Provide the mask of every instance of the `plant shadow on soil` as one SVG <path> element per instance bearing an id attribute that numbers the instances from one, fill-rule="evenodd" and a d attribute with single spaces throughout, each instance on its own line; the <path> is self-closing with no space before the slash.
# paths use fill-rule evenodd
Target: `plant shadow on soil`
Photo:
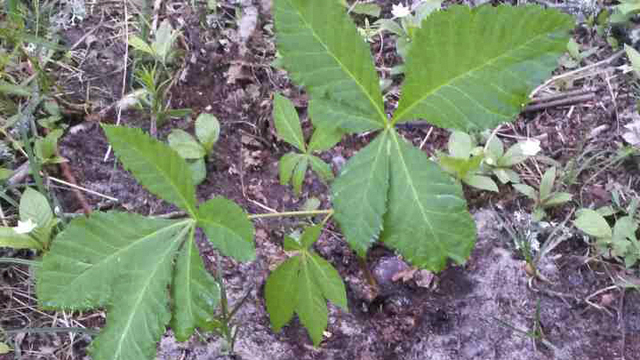
<path id="1" fill-rule="evenodd" d="M 571 359 L 580 360 L 615 359 L 640 360 L 640 295 L 638 291 L 614 289 L 591 298 L 592 305 L 583 300 L 611 284 L 610 275 L 614 268 L 602 263 L 590 264 L 581 256 L 589 249 L 578 236 L 566 240 L 554 253 L 542 259 L 539 268 L 550 282 L 528 282 L 524 261 L 516 256 L 508 234 L 501 227 L 494 211 L 480 208 L 477 197 L 472 203 L 478 228 L 478 243 L 465 266 L 452 266 L 437 275 L 429 287 L 419 286 L 416 278 L 394 281 L 395 275 L 409 268 L 390 251 L 381 247 L 372 249 L 367 262 L 379 281 L 380 291 L 375 293 L 366 282 L 356 257 L 341 238 L 335 225 L 329 225 L 315 246 L 316 250 L 336 267 L 347 285 L 350 313 L 345 313 L 329 304 L 329 325 L 323 344 L 314 350 L 303 327 L 295 320 L 278 334 L 271 330 L 263 299 L 265 278 L 286 255 L 282 249 L 282 237 L 299 226 L 302 220 L 289 218 L 256 222 L 257 261 L 242 264 L 223 258 L 224 277 L 232 304 L 250 290 L 249 298 L 236 317 L 241 327 L 234 358 L 248 360 L 274 359 L 419 360 L 524 359 Z M 185 40 L 190 46 L 187 63 L 172 93 L 174 108 L 191 107 L 196 114 L 207 111 L 217 116 L 222 126 L 221 137 L 207 166 L 207 178 L 198 188 L 198 198 L 203 201 L 214 196 L 224 196 L 237 202 L 250 213 L 263 213 L 271 209 L 281 211 L 298 209 L 310 196 L 320 198 L 323 209 L 330 206 L 326 186 L 313 175 L 306 178 L 302 197 L 295 197 L 290 188 L 278 184 L 278 159 L 290 149 L 276 139 L 271 120 L 271 93 L 279 91 L 290 97 L 301 111 L 306 107 L 306 96 L 290 83 L 285 73 L 269 68 L 275 52 L 271 37 L 264 28 L 270 18 L 260 15 L 256 35 L 248 38 L 246 44 L 225 46 L 218 39 L 234 37 L 227 31 L 213 30 L 206 32 L 200 27 L 198 14 L 182 14 L 187 25 Z M 97 123 L 85 122 L 61 139 L 60 146 L 81 186 L 118 198 L 117 204 L 89 195 L 85 195 L 94 209 L 124 209 L 152 216 L 177 210 L 148 194 L 127 172 L 110 162 L 102 162 L 108 145 Z M 209 335 L 194 337 L 189 342 L 177 343 L 169 331 L 158 346 L 158 359 L 223 360 L 221 339 Z M 340 164 L 368 142 L 366 137 L 347 137 L 337 147 L 321 155 L 338 171 Z M 214 249 L 198 233 L 200 250 L 208 270 L 216 269 Z M 55 190 L 66 211 L 78 210 L 79 206 L 71 191 Z M 426 152 L 444 148 L 446 132 L 435 129 Z M 149 128 L 143 114 L 125 113 L 124 125 Z M 164 139 L 173 126 L 192 131 L 192 125 L 184 121 L 173 121 L 161 129 L 160 137 Z M 533 330 L 538 323 L 547 344 L 551 343 L 554 349 L 521 333 Z M 413 140 L 424 135 L 423 129 L 409 129 L 404 131 Z M 397 59 L 386 50 L 380 57 L 389 66 Z M 112 93 L 118 94 L 119 77 L 113 76 Z M 260 13 L 266 13 L 264 2 L 259 2 Z M 507 212 L 500 217 L 511 218 L 514 212 Z M 79 359 L 85 354 L 82 349 L 75 353 Z M 535 314 L 538 303 L 540 307 L 539 319 Z M 99 74 L 100 65 L 91 70 Z M 384 1 L 386 13 L 391 6 Z M 1 323 L 9 328 L 16 324 Z M 311 130 L 307 121 L 305 131 Z"/>

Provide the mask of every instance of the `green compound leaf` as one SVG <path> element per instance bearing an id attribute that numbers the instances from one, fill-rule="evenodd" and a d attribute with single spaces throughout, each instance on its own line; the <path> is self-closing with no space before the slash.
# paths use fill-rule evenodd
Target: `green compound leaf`
<path id="1" fill-rule="evenodd" d="M 375 241 L 382 230 L 383 217 L 387 207 L 387 190 L 389 185 L 390 139 L 386 130 L 373 141 L 349 160 L 331 186 L 332 196 L 335 212 L 334 216 L 345 235 L 347 241 L 360 257 L 364 257 L 368 248 Z"/>
<path id="2" fill-rule="evenodd" d="M 388 210 L 384 217 L 384 229 L 380 237 L 385 244 L 397 250 L 415 266 L 437 272 L 444 268 L 449 257 L 457 263 L 464 263 L 469 256 L 475 242 L 475 225 L 466 207 L 466 202 L 463 197 L 461 186 L 457 184 L 421 151 L 407 143 L 392 129 L 390 135 L 390 175 Z"/>
<path id="3" fill-rule="evenodd" d="M 374 67 L 369 47 L 358 33 L 357 29 L 343 7 L 335 0 L 319 1 L 297 0 L 275 0 L 274 5 L 274 16 L 278 49 L 282 57 L 282 62 L 295 82 L 305 87 L 311 97 L 309 111 L 311 118 L 317 126 L 333 128 L 341 127 L 351 131 L 362 131 L 382 128 L 386 121 L 378 77 Z"/>
<path id="4" fill-rule="evenodd" d="M 205 328 L 212 319 L 220 298 L 220 287 L 213 277 L 205 269 L 193 237 L 183 247 L 178 257 L 173 281 L 172 294 L 174 305 L 171 327 L 179 341 L 187 341 L 197 327 Z"/>
<path id="5" fill-rule="evenodd" d="M 575 26 L 572 18 L 555 10 L 545 10 L 538 6 L 523 6 L 513 7 L 504 5 L 497 7 L 482 7 L 471 9 L 465 6 L 454 6 L 444 11 L 432 13 L 416 33 L 406 65 L 406 77 L 397 111 L 394 117 L 394 123 L 418 118 L 423 119 L 437 126 L 465 131 L 492 128 L 503 122 L 512 120 L 526 102 L 530 91 L 546 79 L 557 66 L 557 58 L 564 53 L 569 38 L 568 33 Z"/>
<path id="6" fill-rule="evenodd" d="M 321 342 L 323 333 L 327 326 L 328 321 L 327 300 L 331 301 L 344 310 L 348 311 L 345 286 L 337 270 L 328 262 L 307 247 L 317 241 L 322 229 L 321 225 L 306 228 L 300 240 L 292 242 L 294 248 L 300 251 L 300 255 L 288 259 L 269 275 L 265 288 L 265 294 L 267 309 L 270 315 L 272 327 L 278 331 L 297 313 L 303 326 L 307 329 L 313 342 L 316 346 Z"/>
<path id="7" fill-rule="evenodd" d="M 196 201 L 194 188 L 191 176 L 184 176 L 191 173 L 187 163 L 173 150 L 166 145 L 145 135 L 140 129 L 133 129 L 122 127 L 106 125 L 102 125 L 110 143 L 119 159 L 123 164 L 145 188 L 158 197 L 170 202 L 194 215 Z"/>
<path id="8" fill-rule="evenodd" d="M 48 309 L 86 310 L 98 307 L 107 307 L 107 324 L 92 344 L 90 351 L 94 360 L 108 360 L 153 359 L 156 352 L 156 345 L 171 317 L 166 287 L 170 286 L 174 255 L 186 236 L 194 226 L 194 220 L 172 220 L 150 219 L 134 214 L 113 212 L 109 213 L 94 213 L 91 217 L 74 219 L 56 240 L 51 249 L 44 257 L 42 267 L 37 274 L 37 294 L 42 306 Z"/>
<path id="9" fill-rule="evenodd" d="M 274 97 L 273 113 L 273 117 L 278 135 L 285 141 L 303 152 L 307 151 L 306 150 L 304 139 L 298 115 L 291 101 L 281 95 L 276 93 Z"/>
<path id="10" fill-rule="evenodd" d="M 212 244 L 226 256 L 230 256 L 240 261 L 250 261 L 255 259 L 254 232 L 254 228 L 245 211 L 232 201 L 224 198 L 214 198 L 205 202 L 199 207 L 197 216 L 198 226 L 202 228 Z"/>

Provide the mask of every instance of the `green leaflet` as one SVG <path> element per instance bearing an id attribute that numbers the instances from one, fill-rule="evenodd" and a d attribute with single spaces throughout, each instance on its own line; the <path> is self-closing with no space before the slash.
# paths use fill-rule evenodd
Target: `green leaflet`
<path id="1" fill-rule="evenodd" d="M 495 127 L 502 122 L 511 121 L 526 102 L 530 91 L 548 77 L 557 66 L 556 60 L 566 49 L 569 31 L 575 24 L 571 17 L 554 10 L 545 10 L 538 6 L 525 6 L 513 7 L 504 5 L 497 7 L 482 7 L 471 9 L 465 6 L 453 6 L 445 11 L 432 13 L 417 32 L 409 53 L 405 69 L 406 75 L 398 108 L 393 119 L 394 123 L 420 118 L 438 126 L 465 131 Z"/>
<path id="2" fill-rule="evenodd" d="M 196 201 L 194 188 L 191 177 L 184 175 L 192 173 L 188 165 L 177 153 L 160 142 L 147 136 L 139 129 L 133 129 L 122 127 L 106 125 L 102 125 L 111 145 L 122 163 L 146 189 L 158 197 L 170 202 L 183 209 L 195 216 L 195 207 Z"/>
<path id="3" fill-rule="evenodd" d="M 202 228 L 212 244 L 226 256 L 230 256 L 240 261 L 250 261 L 255 259 L 255 247 L 253 239 L 254 233 L 254 228 L 245 211 L 233 202 L 224 198 L 214 198 L 207 201 L 200 206 L 198 210 L 198 226 Z"/>
<path id="4" fill-rule="evenodd" d="M 386 121 L 380 88 L 369 48 L 358 33 L 356 27 L 337 0 L 318 1 L 298 0 L 276 0 L 273 5 L 278 50 L 282 55 L 282 62 L 294 80 L 299 84 L 305 86 L 311 97 L 309 111 L 311 118 L 317 126 L 333 128 L 342 127 L 347 130 L 356 131 L 379 129 L 385 125 Z"/>
<path id="5" fill-rule="evenodd" d="M 281 95 L 276 93 L 274 96 L 273 117 L 277 132 L 282 139 L 302 152 L 306 151 L 305 143 L 298 115 L 291 101 Z"/>
<path id="6" fill-rule="evenodd" d="M 193 237 L 181 249 L 177 261 L 173 281 L 172 294 L 174 306 L 171 326 L 178 341 L 187 341 L 197 327 L 205 328 L 207 324 L 213 317 L 220 298 L 220 287 L 213 277 L 205 269 Z"/>
<path id="7" fill-rule="evenodd" d="M 397 250 L 414 265 L 436 272 L 445 268 L 447 257 L 458 263 L 464 263 L 469 255 L 475 242 L 475 225 L 467 210 L 461 187 L 457 184 L 433 162 L 428 159 L 425 153 L 407 143 L 392 129 L 390 135 L 390 171 L 388 210 L 384 217 L 384 229 L 380 237 L 381 241 Z"/>
<path id="8" fill-rule="evenodd" d="M 288 259 L 269 275 L 265 287 L 265 295 L 267 311 L 269 312 L 272 326 L 274 331 L 278 331 L 292 319 L 298 301 L 297 282 L 301 258 L 297 256 Z"/>
<path id="9" fill-rule="evenodd" d="M 286 260 L 275 270 L 269 275 L 265 287 L 266 304 L 274 330 L 278 331 L 297 313 L 303 326 L 307 329 L 313 342 L 316 346 L 321 342 L 323 333 L 327 326 L 328 321 L 327 300 L 332 302 L 344 310 L 348 312 L 345 286 L 339 274 L 333 266 L 310 249 L 310 247 L 319 237 L 322 227 L 318 225 L 307 228 L 299 241 L 287 236 L 285 242 L 289 250 L 297 250 L 300 254 Z"/>
<path id="10" fill-rule="evenodd" d="M 113 212 L 109 213 L 94 213 L 90 218 L 75 218 L 54 242 L 50 251 L 44 256 L 42 268 L 37 273 L 37 294 L 42 306 L 48 309 L 59 309 L 82 310 L 106 306 L 108 315 L 107 324 L 92 344 L 91 353 L 94 360 L 107 360 L 152 359 L 156 350 L 156 345 L 171 317 L 166 290 L 171 281 L 172 261 L 179 246 L 194 225 L 194 220 L 169 220 L 151 219 L 133 214 Z"/>
<path id="11" fill-rule="evenodd" d="M 364 257 L 370 245 L 375 242 L 382 229 L 383 216 L 387 208 L 387 191 L 389 184 L 390 138 L 386 130 L 372 142 L 349 160 L 331 186 L 332 196 L 335 212 L 334 216 L 345 235 L 347 241 L 360 257 Z"/>

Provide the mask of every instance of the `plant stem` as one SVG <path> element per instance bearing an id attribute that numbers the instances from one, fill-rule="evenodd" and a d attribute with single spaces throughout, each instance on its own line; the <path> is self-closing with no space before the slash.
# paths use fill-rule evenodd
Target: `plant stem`
<path id="1" fill-rule="evenodd" d="M 366 258 L 360 257 L 358 255 L 358 261 L 361 268 L 370 286 L 372 286 L 376 291 L 377 293 L 378 287 L 377 282 L 371 273 L 368 266 L 366 262 Z"/>
<path id="2" fill-rule="evenodd" d="M 333 208 L 328 210 L 321 210 L 303 211 L 299 211 L 279 212 L 275 213 L 257 214 L 248 216 L 249 219 L 270 218 L 276 217 L 295 216 L 312 216 L 325 214 L 329 215 L 334 213 Z"/>

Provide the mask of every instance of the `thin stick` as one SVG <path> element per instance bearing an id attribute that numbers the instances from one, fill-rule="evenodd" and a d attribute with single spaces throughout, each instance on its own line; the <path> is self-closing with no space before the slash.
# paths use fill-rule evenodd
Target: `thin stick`
<path id="1" fill-rule="evenodd" d="M 562 98 L 554 101 L 537 103 L 536 104 L 528 105 L 522 110 L 525 112 L 529 112 L 541 110 L 560 106 L 571 105 L 588 101 L 595 99 L 595 93 L 590 93 L 592 94 L 588 94 L 570 97 Z"/>
<path id="2" fill-rule="evenodd" d="M 572 71 L 555 76 L 548 80 L 544 83 L 532 91 L 530 95 L 530 98 L 534 97 L 539 91 L 546 87 L 550 84 L 558 80 L 575 75 L 600 66 L 602 65 L 606 65 L 611 63 L 623 55 L 625 52 L 624 50 L 620 50 L 609 57 L 605 59 L 600 61 Z"/>
<path id="3" fill-rule="evenodd" d="M 116 202 L 120 201 L 116 198 L 96 192 L 92 190 L 88 189 L 82 187 L 65 181 L 60 179 L 55 178 L 50 176 L 49 179 L 53 181 L 70 187 L 74 189 L 81 190 L 93 195 L 94 195 Z"/>

